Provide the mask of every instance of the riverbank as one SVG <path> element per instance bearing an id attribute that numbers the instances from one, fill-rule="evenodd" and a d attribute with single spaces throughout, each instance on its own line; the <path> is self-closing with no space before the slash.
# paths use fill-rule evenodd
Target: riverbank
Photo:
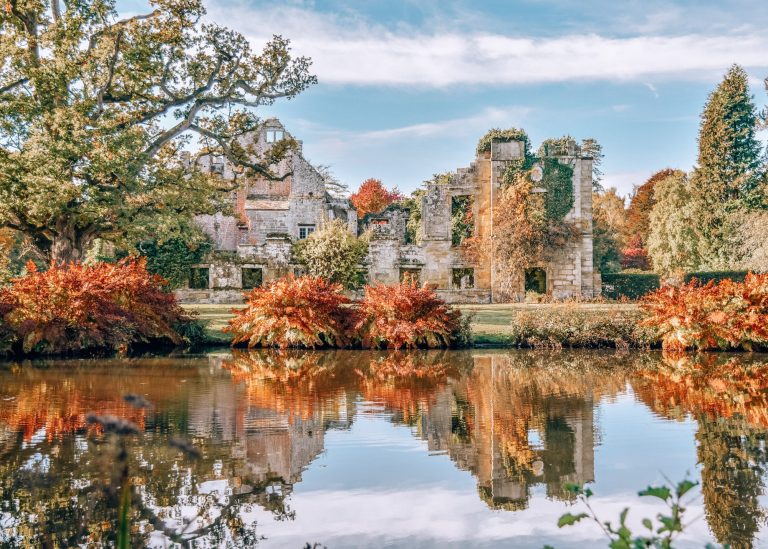
<path id="1" fill-rule="evenodd" d="M 500 347 L 517 345 L 512 321 L 519 312 L 550 312 L 558 308 L 563 308 L 563 304 L 532 304 L 516 303 L 513 304 L 463 305 L 457 307 L 465 314 L 473 316 L 471 324 L 476 346 L 483 347 Z M 185 309 L 197 312 L 200 320 L 206 323 L 206 338 L 209 346 L 228 346 L 232 336 L 221 331 L 233 315 L 231 311 L 236 305 L 199 304 L 199 305 L 184 305 Z M 575 310 L 596 314 L 623 312 L 636 312 L 640 308 L 635 304 L 580 303 L 567 305 Z"/>

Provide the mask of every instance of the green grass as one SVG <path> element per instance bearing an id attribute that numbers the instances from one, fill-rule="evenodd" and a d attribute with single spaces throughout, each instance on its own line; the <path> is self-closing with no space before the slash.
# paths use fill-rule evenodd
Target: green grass
<path id="1" fill-rule="evenodd" d="M 491 305 L 458 305 L 463 313 L 474 315 L 471 325 L 475 338 L 475 344 L 483 346 L 503 346 L 511 344 L 510 333 L 510 323 L 518 311 L 544 309 L 553 306 L 548 304 L 493 304 Z M 229 334 L 222 333 L 221 329 L 227 325 L 227 321 L 233 316 L 231 310 L 241 305 L 217 305 L 201 304 L 199 305 L 183 305 L 187 310 L 196 311 L 200 319 L 207 324 L 206 329 L 209 345 L 228 345 L 231 339 Z M 580 309 L 594 311 L 607 310 L 633 310 L 638 308 L 636 304 L 603 304 L 583 303 L 572 305 Z"/>

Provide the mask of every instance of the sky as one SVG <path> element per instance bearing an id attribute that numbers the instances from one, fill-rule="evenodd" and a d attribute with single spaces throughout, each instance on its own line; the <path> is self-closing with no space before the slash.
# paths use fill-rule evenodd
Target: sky
<path id="1" fill-rule="evenodd" d="M 758 108 L 768 103 L 763 81 L 768 75 L 768 8 L 763 0 L 662 2 L 657 0 L 601 0 L 586 2 L 558 0 L 500 1 L 438 0 L 218 0 L 206 2 L 209 19 L 243 33 L 258 51 L 274 33 L 292 40 L 294 54 L 311 57 L 319 83 L 292 100 L 279 102 L 260 114 L 279 117 L 292 135 L 304 142 L 304 154 L 312 163 L 329 165 L 337 177 L 354 189 L 371 176 L 403 191 L 412 191 L 433 174 L 470 165 L 478 139 L 490 128 L 523 127 L 536 147 L 543 139 L 569 134 L 579 139 L 594 137 L 604 146 L 604 187 L 615 186 L 623 196 L 660 168 L 670 167 L 688 170 L 695 164 L 699 116 L 707 97 L 731 64 L 738 63 L 747 69 Z"/>

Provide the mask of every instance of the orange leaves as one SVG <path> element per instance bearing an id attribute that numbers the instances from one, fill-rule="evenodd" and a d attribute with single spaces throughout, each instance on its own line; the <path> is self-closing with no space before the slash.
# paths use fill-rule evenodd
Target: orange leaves
<path id="1" fill-rule="evenodd" d="M 245 343 L 250 347 L 257 346 L 287 348 L 344 347 L 359 343 L 365 348 L 444 347 L 452 345 L 462 333 L 463 327 L 460 312 L 448 306 L 431 290 L 411 282 L 390 286 L 379 285 L 366 287 L 365 300 L 354 306 L 342 293 L 342 285 L 330 283 L 319 277 L 304 276 L 298 277 L 289 276 L 247 293 L 248 304 L 244 310 L 237 311 L 225 331 L 234 334 L 233 344 Z"/>
<path id="2" fill-rule="evenodd" d="M 655 410 L 669 415 L 682 411 L 696 415 L 705 414 L 712 418 L 725 418 L 740 416 L 752 425 L 764 427 L 768 426 L 768 372 L 763 362 L 747 360 L 740 357 L 726 357 L 714 354 L 701 355 L 665 356 L 663 366 L 639 371 L 633 383 L 635 391 Z"/>
<path id="3" fill-rule="evenodd" d="M 390 191 L 386 189 L 380 180 L 371 178 L 362 183 L 357 193 L 354 193 L 350 196 L 350 200 L 357 211 L 358 218 L 362 218 L 368 213 L 377 213 L 382 211 L 388 206 L 394 202 L 401 199 L 402 196 L 397 189 Z"/>
<path id="4" fill-rule="evenodd" d="M 654 329 L 662 340 L 663 349 L 672 351 L 730 349 L 754 350 L 768 348 L 768 274 L 758 275 L 750 273 L 742 283 L 726 279 L 717 284 L 711 282 L 703 287 L 694 280 L 680 287 L 664 287 L 650 294 L 643 300 L 642 307 L 646 315 L 643 324 Z"/>
<path id="5" fill-rule="evenodd" d="M 165 291 L 165 280 L 146 271 L 146 260 L 123 260 L 117 264 L 99 263 L 93 265 L 71 264 L 60 266 L 53 265 L 43 273 L 31 268 L 26 276 L 14 280 L 12 285 L 0 290 L 0 315 L 24 352 L 57 353 L 79 352 L 98 349 L 123 351 L 136 343 L 158 341 L 180 344 L 183 340 L 176 331 L 177 325 L 192 320 L 177 303 L 174 295 Z"/>
<path id="6" fill-rule="evenodd" d="M 234 310 L 235 316 L 224 331 L 234 334 L 233 344 L 246 343 L 249 347 L 262 346 L 273 346 L 281 348 L 296 347 L 307 347 L 311 348 L 327 346 L 343 347 L 348 343 L 347 326 L 352 310 L 342 307 L 350 302 L 343 294 L 342 285 L 330 283 L 319 277 L 305 276 L 297 277 L 291 276 L 255 289 L 247 294 L 247 307 L 241 311 Z"/>
<path id="7" fill-rule="evenodd" d="M 439 347 L 450 346 L 461 329 L 461 312 L 447 305 L 428 287 L 420 287 L 413 281 L 392 286 L 378 285 L 366 287 L 364 299 L 360 305 L 360 319 L 356 327 L 364 347 L 377 348 L 385 347 L 392 348 Z"/>

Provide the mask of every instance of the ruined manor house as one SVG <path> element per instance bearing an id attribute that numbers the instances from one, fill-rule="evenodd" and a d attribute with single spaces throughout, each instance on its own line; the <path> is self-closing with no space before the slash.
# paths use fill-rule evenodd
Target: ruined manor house
<path id="1" fill-rule="evenodd" d="M 592 159 L 572 150 L 556 159 L 573 167 L 574 204 L 566 219 L 579 226 L 580 237 L 564 248 L 551 252 L 546 263 L 519 273 L 519 288 L 501 288 L 503 276 L 491 255 L 476 262 L 470 262 L 457 241 L 452 219 L 459 205 L 471 212 L 471 234 L 479 240 L 493 236 L 493 206 L 499 197 L 501 174 L 508 161 L 523 158 L 524 144 L 518 141 L 493 141 L 490 152 L 479 154 L 469 167 L 462 168 L 437 182 L 428 182 L 421 198 L 421 221 L 417 236 L 407 232 L 408 210 L 395 204 L 378 214 L 369 214 L 360 220 L 348 199 L 332 196 L 326 189 L 323 177 L 303 156 L 301 142 L 283 158 L 274 171 L 285 179 L 245 178 L 223 157 L 202 157 L 201 165 L 229 180 L 243 179 L 232 197 L 234 215 L 201 215 L 196 220 L 213 241 L 214 249 L 206 262 L 193 267 L 187 288 L 178 290 L 180 299 L 187 302 L 234 303 L 242 301 L 242 292 L 291 272 L 302 272 L 291 253 L 292 242 L 305 238 L 331 220 L 342 220 L 354 235 L 370 230 L 369 254 L 360 272 L 369 282 L 395 283 L 409 276 L 429 285 L 449 303 L 485 303 L 520 300 L 528 290 L 548 294 L 555 298 L 592 297 L 600 292 L 599 274 L 593 269 L 592 198 Z M 248 136 L 259 153 L 289 135 L 278 120 L 266 121 L 260 130 Z"/>

